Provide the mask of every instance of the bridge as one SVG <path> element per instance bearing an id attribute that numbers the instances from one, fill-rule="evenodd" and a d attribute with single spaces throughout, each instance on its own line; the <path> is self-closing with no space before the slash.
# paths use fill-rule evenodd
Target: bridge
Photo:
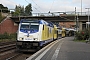
<path id="1" fill-rule="evenodd" d="M 12 16 L 10 13 L 5 20 L 0 24 L 0 33 L 2 33 L 2 34 L 6 32 L 11 33 L 15 33 L 17 31 L 18 27 L 18 25 L 21 19 L 42 19 L 47 21 L 51 21 L 55 23 L 60 25 L 61 27 L 72 28 L 77 28 L 78 26 L 79 30 L 80 30 L 84 29 L 82 30 L 86 29 L 86 22 L 88 21 L 88 17 L 87 13 L 83 13 L 81 16 L 79 12 L 78 15 L 76 15 L 73 13 L 74 14 L 70 13 L 65 13 L 67 12 L 63 13 L 65 12 L 59 13 L 60 12 L 57 13 L 36 13 L 31 16 L 21 16 L 23 15 L 16 16 Z"/>
<path id="2" fill-rule="evenodd" d="M 80 16 L 80 12 L 78 12 L 75 14 L 79 14 L 77 15 L 74 14 L 76 13 L 63 12 L 58 12 L 56 13 L 33 13 L 33 15 L 31 16 L 21 16 L 23 15 L 15 16 L 14 16 L 9 17 L 15 21 L 15 22 L 19 22 L 21 18 L 22 19 L 41 19 L 48 20 L 54 22 L 61 22 L 65 21 L 65 22 L 69 21 L 73 21 L 77 20 L 77 17 L 79 21 L 86 22 L 88 20 L 88 16 L 86 12 L 83 12 L 82 16 L 81 14 Z"/>
<path id="3" fill-rule="evenodd" d="M 55 23 L 58 23 L 61 22 L 62 26 L 65 26 L 66 25 L 67 26 L 69 24 L 70 25 L 68 28 L 70 27 L 71 25 L 76 25 L 77 26 L 78 24 L 79 28 L 81 31 L 82 29 L 86 29 L 86 23 L 88 21 L 88 14 L 85 12 L 82 13 L 82 16 L 80 12 L 76 12 L 76 15 L 74 11 L 73 13 L 69 13 L 69 12 L 58 12 L 56 13 L 56 12 L 55 13 L 33 13 L 33 15 L 32 16 L 22 16 L 22 15 L 19 15 L 19 16 L 12 16 L 10 17 L 14 22 L 19 23 L 21 19 L 42 19 L 47 21 L 51 21 Z M 68 24 L 66 25 L 67 22 L 68 22 Z M 72 23 L 72 24 L 69 24 L 69 23 Z M 73 23 L 72 22 L 73 22 Z"/>

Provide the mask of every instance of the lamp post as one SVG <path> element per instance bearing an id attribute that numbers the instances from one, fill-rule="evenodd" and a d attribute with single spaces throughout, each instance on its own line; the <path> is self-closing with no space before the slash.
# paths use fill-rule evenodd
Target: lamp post
<path id="1" fill-rule="evenodd" d="M 89 10 L 90 8 L 86 8 L 84 9 L 88 9 L 88 31 L 89 29 Z"/>
<path id="2" fill-rule="evenodd" d="M 82 14 L 82 0 L 81 1 L 81 16 Z"/>
<path id="3" fill-rule="evenodd" d="M 76 28 L 75 26 L 76 30 L 77 32 L 77 19 L 76 10 L 76 6 L 75 8 L 75 22 Z"/>
<path id="4" fill-rule="evenodd" d="M 79 29 L 79 25 L 78 18 L 79 20 L 78 15 L 80 14 L 76 14 L 77 18 L 76 19 L 76 29 L 77 33 Z"/>
<path id="5" fill-rule="evenodd" d="M 88 28 L 89 36 L 88 41 L 90 41 L 90 32 L 89 29 L 90 31 L 89 24 L 90 24 L 89 21 L 89 10 L 90 8 L 86 8 L 84 9 L 88 9 Z"/>

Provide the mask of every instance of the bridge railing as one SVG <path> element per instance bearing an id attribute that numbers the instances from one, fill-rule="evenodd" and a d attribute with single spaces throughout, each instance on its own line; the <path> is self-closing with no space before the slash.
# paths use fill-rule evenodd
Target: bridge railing
<path id="1" fill-rule="evenodd" d="M 88 12 L 81 12 L 83 13 L 79 12 L 74 13 L 76 12 L 56 12 L 54 13 L 33 13 L 32 16 L 76 16 L 74 15 L 83 16 L 87 16 L 88 14 Z M 90 14 L 89 13 L 89 15 L 90 15 Z"/>
<path id="2" fill-rule="evenodd" d="M 59 14 L 49 13 L 33 13 L 32 16 L 59 16 Z"/>
<path id="3" fill-rule="evenodd" d="M 30 15 L 30 16 L 40 16 L 40 17 L 43 17 L 43 16 L 75 16 L 75 15 L 78 15 L 78 16 L 88 16 L 88 12 L 83 12 L 81 13 L 81 12 L 77 12 L 75 13 L 76 12 L 32 13 L 32 15 Z M 8 15 L 8 17 L 10 16 L 10 17 L 13 16 L 13 17 L 18 17 L 18 16 L 25 16 L 25 15 L 16 15 L 16 16 L 13 15 L 11 14 Z M 89 14 L 90 15 L 90 14 Z M 28 16 L 29 16 L 29 15 Z"/>

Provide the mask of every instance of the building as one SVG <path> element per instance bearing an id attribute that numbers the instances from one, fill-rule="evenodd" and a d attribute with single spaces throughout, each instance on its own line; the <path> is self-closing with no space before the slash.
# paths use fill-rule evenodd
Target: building
<path id="1" fill-rule="evenodd" d="M 0 24 L 0 34 L 9 33 L 9 34 L 16 33 L 18 29 L 18 25 L 12 20 L 9 18 L 7 18 L 3 20 Z"/>

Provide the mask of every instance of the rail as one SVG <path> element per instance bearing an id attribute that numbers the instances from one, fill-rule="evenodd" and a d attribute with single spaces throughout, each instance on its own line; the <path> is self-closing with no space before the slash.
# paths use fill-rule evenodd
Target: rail
<path id="1" fill-rule="evenodd" d="M 13 49 L 17 48 L 16 47 L 16 44 L 9 44 L 11 45 L 0 46 L 0 53 L 3 52 Z"/>
<path id="2" fill-rule="evenodd" d="M 16 57 L 20 55 L 20 53 L 17 54 L 6 59 L 6 60 L 10 60 L 15 58 Z"/>

